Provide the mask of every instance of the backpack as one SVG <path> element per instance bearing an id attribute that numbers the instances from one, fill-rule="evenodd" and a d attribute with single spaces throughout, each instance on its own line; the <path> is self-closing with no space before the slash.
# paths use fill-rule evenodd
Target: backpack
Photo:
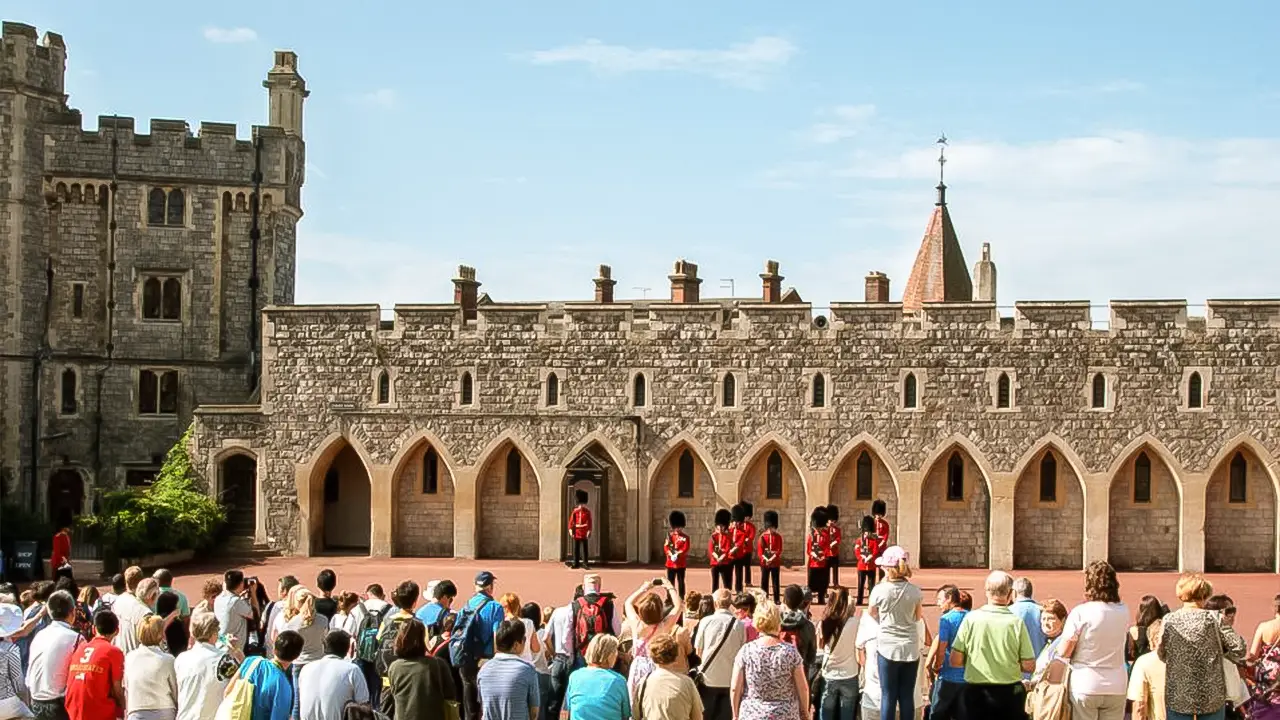
<path id="1" fill-rule="evenodd" d="M 584 597 L 580 597 L 575 601 L 574 624 L 574 645 L 577 655 L 584 655 L 587 648 L 592 638 L 596 635 L 611 632 L 606 623 L 605 612 L 605 607 L 609 599 L 606 595 L 600 595 L 594 603 L 589 601 Z"/>
<path id="2" fill-rule="evenodd" d="M 469 603 L 457 615 L 449 645 L 449 655 L 452 666 L 458 668 L 477 663 L 484 655 L 486 643 L 482 640 L 480 632 L 481 622 L 476 619 L 479 613 L 491 603 L 497 602 L 487 597 L 485 601 L 474 607 Z"/>
<path id="3" fill-rule="evenodd" d="M 412 615 L 404 617 L 396 617 L 391 619 L 380 634 L 378 641 L 375 662 L 375 668 L 380 677 L 385 677 L 391 664 L 397 659 L 394 650 L 396 640 L 401 628 L 405 621 L 412 619 Z"/>
<path id="4" fill-rule="evenodd" d="M 781 641 L 788 643 L 799 649 L 799 633 L 794 629 L 784 629 L 779 632 L 778 636 Z"/>
<path id="5" fill-rule="evenodd" d="M 389 604 L 377 613 L 366 613 L 356 633 L 356 659 L 366 662 L 375 662 L 379 651 L 378 632 L 385 618 L 392 608 Z"/>

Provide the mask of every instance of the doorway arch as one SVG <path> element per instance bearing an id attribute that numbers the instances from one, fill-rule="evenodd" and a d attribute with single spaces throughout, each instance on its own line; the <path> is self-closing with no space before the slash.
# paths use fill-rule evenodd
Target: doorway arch
<path id="1" fill-rule="evenodd" d="M 531 455 L 525 451 L 526 445 L 508 437 L 494 447 L 483 464 L 477 480 L 477 557 L 484 559 L 538 559 L 540 532 L 540 480 L 531 462 Z"/>
<path id="2" fill-rule="evenodd" d="M 717 496 L 715 478 L 700 448 L 688 440 L 680 440 L 670 447 L 658 462 L 649 480 L 650 525 L 649 530 L 649 553 L 651 562 L 662 563 L 664 559 L 663 549 L 668 533 L 668 520 L 671 511 L 678 510 L 685 514 L 687 532 L 693 537 L 703 537 L 711 530 L 715 511 L 722 506 Z M 708 558 L 706 542 L 690 542 L 689 562 L 706 562 Z"/>
<path id="3" fill-rule="evenodd" d="M 332 459 L 316 468 L 316 481 L 312 483 L 313 507 L 321 508 L 317 545 L 326 552 L 368 552 L 371 545 L 371 489 L 369 473 L 360 455 L 352 444 L 344 438 L 337 440 L 339 446 L 326 454 Z"/>
<path id="4" fill-rule="evenodd" d="M 232 536 L 252 536 L 256 533 L 257 510 L 257 463 L 255 458 L 247 453 L 237 452 L 223 459 L 219 465 L 218 480 L 218 497 L 226 512 L 227 520 L 227 529 Z"/>
<path id="5" fill-rule="evenodd" d="M 935 568 L 986 568 L 989 564 L 990 534 L 990 495 L 987 477 L 967 443 L 955 442 L 937 455 L 926 471 L 921 487 L 921 537 L 920 566 Z"/>
<path id="6" fill-rule="evenodd" d="M 1014 492 L 1014 522 L 1013 567 L 1018 570 L 1083 569 L 1085 503 L 1082 483 L 1073 464 L 1055 444 L 1047 444 L 1026 462 L 1017 476 Z"/>
<path id="7" fill-rule="evenodd" d="M 1227 450 L 1212 471 L 1206 490 L 1205 547 L 1205 570 L 1211 572 L 1274 572 L 1276 564 L 1276 496 L 1267 464 L 1250 444 L 1243 442 Z M 1248 542 L 1240 542 L 1242 537 L 1248 538 Z"/>
<path id="8" fill-rule="evenodd" d="M 1144 443 L 1129 454 L 1113 475 L 1109 491 L 1109 525 L 1108 560 L 1118 571 L 1175 571 L 1179 566 L 1181 501 L 1179 480 L 1162 449 L 1150 443 Z"/>
<path id="9" fill-rule="evenodd" d="M 843 455 L 837 462 L 835 471 L 831 474 L 829 495 L 830 503 L 838 507 L 841 513 L 841 524 L 846 540 L 841 547 L 841 561 L 846 564 L 856 563 L 854 536 L 860 535 L 862 518 L 871 514 L 872 505 L 876 499 L 884 501 L 886 508 L 886 519 L 889 523 L 892 543 L 892 533 L 898 529 L 898 494 L 893 472 L 879 450 L 868 442 L 860 442 Z"/>
<path id="10" fill-rule="evenodd" d="M 49 519 L 57 526 L 70 526 L 75 518 L 82 514 L 84 502 L 84 482 L 80 472 L 70 468 L 56 470 L 49 478 L 47 490 L 47 509 Z"/>
<path id="11" fill-rule="evenodd" d="M 587 493 L 588 501 L 587 506 L 591 510 L 594 527 L 588 542 L 590 559 L 606 562 L 626 560 L 626 490 L 619 467 L 609 452 L 599 442 L 592 442 L 587 448 L 578 453 L 565 469 L 561 494 L 562 560 L 572 560 L 573 544 L 569 534 L 568 515 L 576 504 L 575 494 L 580 490 Z"/>

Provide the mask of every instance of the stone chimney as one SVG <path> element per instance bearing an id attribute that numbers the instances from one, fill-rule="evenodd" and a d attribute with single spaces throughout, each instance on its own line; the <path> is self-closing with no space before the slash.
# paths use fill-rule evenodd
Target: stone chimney
<path id="1" fill-rule="evenodd" d="M 617 282 L 611 278 L 611 267 L 607 265 L 600 265 L 598 269 L 598 277 L 594 278 L 595 290 L 595 302 L 602 304 L 610 304 L 614 302 L 614 288 Z"/>
<path id="2" fill-rule="evenodd" d="M 458 276 L 453 279 L 455 288 L 454 303 L 461 306 L 464 320 L 474 320 L 477 315 L 478 288 L 482 285 L 475 280 L 476 272 L 473 267 L 463 265 L 458 267 Z"/>
<path id="3" fill-rule="evenodd" d="M 671 284 L 671 303 L 699 303 L 699 290 L 702 280 L 697 277 L 697 265 L 679 258 L 675 263 L 673 273 L 669 277 Z"/>
<path id="4" fill-rule="evenodd" d="M 872 271 L 865 277 L 865 302 L 872 303 L 885 303 L 889 302 L 890 294 L 890 281 L 885 273 L 878 271 Z"/>
<path id="5" fill-rule="evenodd" d="M 981 258 L 975 265 L 973 273 L 974 287 L 973 300 L 983 302 L 995 302 L 997 297 L 997 273 L 995 263 L 991 260 L 990 243 L 983 243 Z"/>
<path id="6" fill-rule="evenodd" d="M 767 260 L 765 266 L 765 272 L 760 275 L 763 284 L 762 297 L 764 303 L 776 303 L 781 302 L 781 283 L 784 277 L 778 274 L 779 266 L 778 261 L 772 260 Z"/>

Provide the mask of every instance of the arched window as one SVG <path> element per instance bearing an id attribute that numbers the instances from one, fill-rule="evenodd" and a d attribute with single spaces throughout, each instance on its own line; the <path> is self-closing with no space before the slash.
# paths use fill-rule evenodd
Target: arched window
<path id="1" fill-rule="evenodd" d="M 177 320 L 181 318 L 182 293 L 181 288 L 181 281 L 177 278 L 169 278 L 164 280 L 162 288 L 161 315 L 163 319 Z"/>
<path id="2" fill-rule="evenodd" d="M 166 194 L 164 190 L 160 188 L 152 188 L 148 194 L 147 221 L 148 225 L 157 226 L 165 225 L 166 213 Z"/>
<path id="3" fill-rule="evenodd" d="M 860 453 L 856 465 L 855 499 L 859 501 L 871 500 L 874 492 L 873 481 L 873 465 L 872 460 L 868 452 L 864 450 Z"/>
<path id="4" fill-rule="evenodd" d="M 1146 453 L 1139 453 L 1134 465 L 1134 476 L 1133 499 L 1134 503 L 1150 503 L 1152 495 L 1151 472 L 1151 462 Z"/>
<path id="5" fill-rule="evenodd" d="M 71 368 L 65 368 L 61 374 L 60 401 L 60 412 L 64 415 L 72 415 L 76 414 L 78 407 L 77 391 L 78 387 L 78 377 L 76 371 Z"/>
<path id="6" fill-rule="evenodd" d="M 964 497 L 964 461 L 958 452 L 952 454 L 948 462 L 947 470 L 946 501 L 962 501 Z"/>
<path id="7" fill-rule="evenodd" d="M 917 380 L 914 373 L 908 373 L 905 377 L 903 383 L 903 407 L 907 409 L 915 409 L 917 406 Z"/>
<path id="8" fill-rule="evenodd" d="M 1203 384 L 1201 376 L 1199 372 L 1192 372 L 1188 380 L 1187 399 L 1187 407 L 1194 409 L 1203 407 Z"/>
<path id="9" fill-rule="evenodd" d="M 138 381 L 138 413 L 143 415 L 172 414 L 177 413 L 178 385 L 177 371 L 171 370 L 154 370 L 144 369 L 139 372 Z"/>
<path id="10" fill-rule="evenodd" d="M 736 380 L 733 373 L 726 373 L 723 380 L 722 389 L 722 405 L 725 407 L 736 407 Z"/>
<path id="11" fill-rule="evenodd" d="M 428 446 L 424 454 L 423 465 L 422 490 L 422 494 L 438 494 L 439 467 L 439 458 L 437 453 L 433 447 Z"/>
<path id="12" fill-rule="evenodd" d="M 782 457 L 778 451 L 774 450 L 769 456 L 767 460 L 766 471 L 766 499 L 781 499 L 783 496 L 783 468 Z"/>
<path id="13" fill-rule="evenodd" d="M 678 480 L 677 495 L 681 498 L 690 498 L 694 497 L 695 480 L 695 467 L 693 455 L 690 450 L 686 449 L 680 455 L 678 463 Z"/>
<path id="14" fill-rule="evenodd" d="M 997 381 L 997 408 L 1006 409 L 1011 407 L 1011 384 L 1010 379 L 1007 373 L 1001 372 Z"/>
<path id="15" fill-rule="evenodd" d="M 1242 453 L 1237 452 L 1231 460 L 1229 475 L 1229 494 L 1228 501 L 1232 503 L 1247 503 L 1247 462 Z"/>
<path id="16" fill-rule="evenodd" d="M 1094 408 L 1106 408 L 1106 396 L 1107 392 L 1106 383 L 1106 379 L 1102 373 L 1098 373 L 1093 376 L 1091 393 L 1092 399 L 1091 406 Z"/>
<path id="17" fill-rule="evenodd" d="M 812 407 L 819 408 L 825 407 L 825 397 L 826 393 L 825 378 L 822 373 L 816 373 L 813 379 L 811 403 Z"/>
<path id="18" fill-rule="evenodd" d="M 390 380 L 388 371 L 384 370 L 379 372 L 377 380 L 377 402 L 384 405 L 390 403 Z"/>
<path id="19" fill-rule="evenodd" d="M 142 298 L 142 318 L 147 319 L 160 319 L 162 315 L 162 281 L 155 277 L 149 277 L 144 280 Z"/>
<path id="20" fill-rule="evenodd" d="M 166 224 L 173 226 L 183 226 L 185 219 L 185 199 L 183 191 L 179 189 L 173 189 L 168 194 Z"/>
<path id="21" fill-rule="evenodd" d="M 464 372 L 461 377 L 460 384 L 460 392 L 459 405 L 470 406 L 473 402 L 473 379 L 470 372 Z"/>
<path id="22" fill-rule="evenodd" d="M 1040 485 L 1039 496 L 1041 502 L 1056 502 L 1057 470 L 1056 460 L 1052 452 L 1047 452 L 1040 463 Z"/>
<path id="23" fill-rule="evenodd" d="M 509 452 L 506 459 L 505 490 L 505 495 L 520 495 L 522 488 L 522 459 L 519 451 L 513 448 Z"/>
<path id="24" fill-rule="evenodd" d="M 646 379 L 644 373 L 637 373 L 633 380 L 633 405 L 636 407 L 642 407 L 646 406 L 647 400 L 647 394 Z"/>
<path id="25" fill-rule="evenodd" d="M 547 374 L 545 390 L 545 404 L 549 407 L 558 405 L 559 399 L 559 381 L 555 372 Z"/>

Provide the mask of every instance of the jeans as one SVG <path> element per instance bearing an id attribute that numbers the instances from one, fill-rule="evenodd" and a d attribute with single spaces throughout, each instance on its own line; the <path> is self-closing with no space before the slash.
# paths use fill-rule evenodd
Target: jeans
<path id="1" fill-rule="evenodd" d="M 65 708 L 65 698 L 60 698 L 52 701 L 32 700 L 30 707 L 36 720 L 68 720 L 69 716 Z"/>
<path id="2" fill-rule="evenodd" d="M 361 660 L 357 660 L 356 665 L 360 669 L 365 680 L 369 693 L 371 706 L 375 709 L 381 708 L 382 679 L 377 672 L 373 662 Z"/>
<path id="3" fill-rule="evenodd" d="M 550 681 L 549 690 L 544 699 L 546 710 L 545 717 L 558 720 L 564 703 L 565 694 L 574 663 L 572 658 L 565 655 L 556 655 L 550 664 Z"/>
<path id="4" fill-rule="evenodd" d="M 1088 695 L 1078 696 L 1070 694 L 1070 703 L 1073 720 L 1123 720 L 1126 706 L 1126 697 L 1122 695 Z"/>
<path id="5" fill-rule="evenodd" d="M 819 712 L 819 720 L 854 720 L 859 700 L 859 686 L 858 681 L 856 677 L 842 680 L 826 680 Z"/>
<path id="6" fill-rule="evenodd" d="M 481 707 L 477 680 L 478 670 L 478 663 L 473 660 L 464 664 L 460 669 L 460 673 L 462 680 L 462 693 L 461 702 L 464 718 L 468 720 L 481 720 Z"/>
<path id="7" fill-rule="evenodd" d="M 957 681 L 950 681 L 939 678 L 935 681 L 931 699 L 930 716 L 931 720 L 962 720 L 968 716 L 962 708 L 962 700 L 965 683 Z"/>
<path id="8" fill-rule="evenodd" d="M 291 720 L 299 720 L 300 716 L 300 687 L 299 680 L 301 671 L 304 666 L 295 662 L 290 665 L 290 669 L 293 689 L 293 700 L 290 715 Z"/>
<path id="9" fill-rule="evenodd" d="M 919 663 L 917 660 L 903 662 L 890 660 L 881 655 L 877 654 L 878 669 L 881 686 L 881 720 L 911 720 L 914 716 L 914 703 L 916 688 L 916 680 Z"/>
<path id="10" fill-rule="evenodd" d="M 1170 710 L 1166 710 L 1166 720 L 1225 720 L 1225 707 L 1211 713 L 1187 714 L 1180 713 Z"/>
<path id="11" fill-rule="evenodd" d="M 539 672 L 537 674 L 540 698 L 539 717 L 544 718 L 550 717 L 548 709 L 549 702 L 552 690 L 552 685 L 551 674 Z"/>
<path id="12" fill-rule="evenodd" d="M 732 720 L 732 707 L 729 687 L 715 687 L 703 686 L 699 691 L 704 710 L 703 720 Z"/>

